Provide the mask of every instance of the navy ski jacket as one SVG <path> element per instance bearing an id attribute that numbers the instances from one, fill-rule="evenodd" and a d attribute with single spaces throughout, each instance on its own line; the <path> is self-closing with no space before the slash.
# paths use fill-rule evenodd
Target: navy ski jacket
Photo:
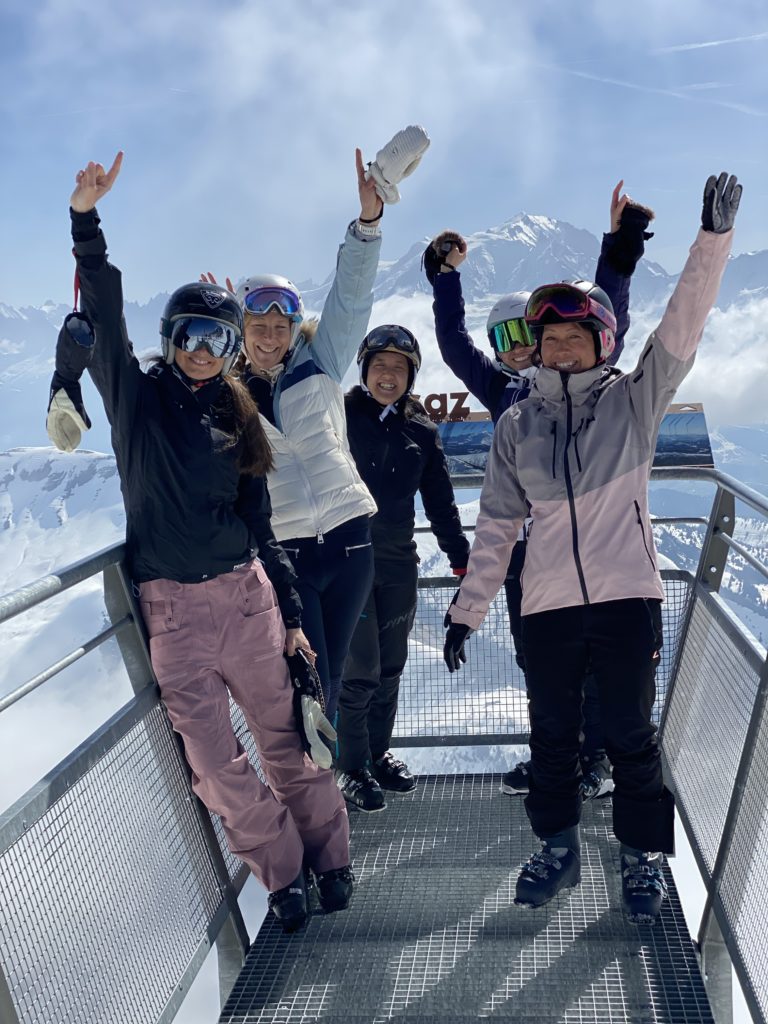
<path id="1" fill-rule="evenodd" d="M 464 304 L 459 271 L 437 274 L 433 288 L 434 300 L 433 306 L 437 342 L 444 362 L 490 413 L 495 424 L 507 408 L 529 397 L 533 380 L 513 372 L 508 373 L 501 370 L 498 361 L 476 347 L 466 328 Z M 620 273 L 610 265 L 610 251 L 615 241 L 615 235 L 604 234 L 594 282 L 605 290 L 612 302 L 617 321 L 616 346 L 608 361 L 611 366 L 617 362 L 623 349 L 624 339 L 629 326 L 629 293 L 631 276 Z"/>

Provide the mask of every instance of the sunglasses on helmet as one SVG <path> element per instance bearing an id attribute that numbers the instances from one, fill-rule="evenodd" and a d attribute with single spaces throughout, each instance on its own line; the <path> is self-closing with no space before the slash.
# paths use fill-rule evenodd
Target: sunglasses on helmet
<path id="1" fill-rule="evenodd" d="M 536 340 L 524 318 L 516 318 L 503 321 L 493 326 L 488 333 L 490 342 L 497 353 L 501 354 L 511 351 L 516 346 L 532 347 L 536 346 Z"/>
<path id="2" fill-rule="evenodd" d="M 388 325 L 373 329 L 366 337 L 365 348 L 366 354 L 393 348 L 407 354 L 413 354 L 418 352 L 418 343 L 413 334 L 405 328 L 397 325 Z"/>
<path id="3" fill-rule="evenodd" d="M 539 324 L 546 311 L 551 311 L 563 321 L 576 321 L 589 319 L 594 317 L 611 330 L 616 331 L 616 320 L 614 315 L 605 307 L 577 288 L 566 284 L 558 284 L 539 288 L 532 295 L 526 308 L 525 319 L 529 325 Z"/>
<path id="4" fill-rule="evenodd" d="M 277 287 L 255 288 L 246 294 L 243 301 L 245 310 L 254 315 L 263 315 L 269 312 L 273 308 L 294 322 L 301 320 L 302 316 L 299 297 L 293 291 Z"/>
<path id="5" fill-rule="evenodd" d="M 193 352 L 205 349 L 215 358 L 224 358 L 238 353 L 242 343 L 241 335 L 232 325 L 218 320 L 201 317 L 180 318 L 172 324 L 171 341 L 174 346 L 186 352 Z"/>

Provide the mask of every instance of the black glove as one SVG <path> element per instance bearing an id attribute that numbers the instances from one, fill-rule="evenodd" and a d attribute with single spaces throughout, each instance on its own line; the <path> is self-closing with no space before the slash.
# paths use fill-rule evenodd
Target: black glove
<path id="1" fill-rule="evenodd" d="M 704 231 L 721 234 L 729 231 L 733 228 L 742 193 L 742 186 L 737 183 L 737 178 L 733 175 L 729 176 L 727 172 L 722 172 L 717 179 L 713 174 L 707 180 L 704 190 L 702 214 L 701 220 Z"/>
<path id="2" fill-rule="evenodd" d="M 460 592 L 460 588 L 463 576 L 458 588 L 455 592 L 444 617 L 444 628 L 448 629 L 452 623 L 451 614 L 450 616 L 451 609 L 457 602 Z"/>
<path id="3" fill-rule="evenodd" d="M 443 266 L 454 268 L 446 262 L 445 258 L 456 244 L 462 251 L 466 251 L 466 241 L 456 232 L 447 230 L 442 232 L 429 243 L 422 256 L 422 267 L 430 284 L 433 285 Z"/>
<path id="4" fill-rule="evenodd" d="M 60 451 L 71 452 L 79 446 L 82 432 L 91 428 L 91 422 L 85 410 L 79 381 L 82 374 L 91 361 L 95 339 L 95 333 L 92 325 L 86 314 L 74 312 L 66 317 L 58 337 L 56 353 L 56 369 L 50 386 L 46 426 L 50 439 Z"/>
<path id="5" fill-rule="evenodd" d="M 606 253 L 607 262 L 619 273 L 625 276 L 631 276 L 644 252 L 644 241 L 653 237 L 653 233 L 646 230 L 655 216 L 654 212 L 649 208 L 629 200 L 622 211 L 619 229 L 611 235 L 612 242 Z"/>
<path id="6" fill-rule="evenodd" d="M 321 738 L 320 733 L 324 734 L 331 742 L 335 742 L 337 734 L 325 716 L 325 706 L 321 683 L 318 673 L 303 650 L 298 649 L 293 656 L 286 655 L 293 691 L 294 714 L 303 749 L 315 763 L 324 768 L 331 768 L 332 756 L 329 747 Z"/>
<path id="7" fill-rule="evenodd" d="M 466 656 L 464 650 L 465 641 L 473 631 L 468 625 L 464 624 L 451 622 L 447 630 L 444 647 L 444 658 L 446 665 L 451 673 L 461 668 L 461 664 L 466 662 Z"/>

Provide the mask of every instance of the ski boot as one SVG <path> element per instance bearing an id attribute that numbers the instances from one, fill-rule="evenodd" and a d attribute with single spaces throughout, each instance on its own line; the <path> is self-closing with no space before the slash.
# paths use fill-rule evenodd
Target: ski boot
<path id="1" fill-rule="evenodd" d="M 386 807 L 383 793 L 379 784 L 366 767 L 358 770 L 339 771 L 337 778 L 337 784 L 345 800 L 362 811 L 370 813 L 381 811 Z"/>
<path id="2" fill-rule="evenodd" d="M 643 924 L 654 924 L 660 913 L 663 901 L 667 896 L 667 886 L 662 872 L 663 857 L 661 853 L 649 853 L 621 844 L 622 897 L 625 910 L 628 918 L 632 923 Z"/>
<path id="3" fill-rule="evenodd" d="M 293 882 L 283 888 L 268 894 L 268 906 L 282 926 L 283 932 L 290 934 L 300 929 L 306 923 L 308 916 L 307 890 L 305 873 L 304 868 Z"/>
<path id="4" fill-rule="evenodd" d="M 530 907 L 538 907 L 547 903 L 561 890 L 577 885 L 581 880 L 580 840 L 578 826 L 574 826 L 552 836 L 541 838 L 542 850 L 534 853 L 523 867 L 517 879 L 515 904 L 519 906 Z"/>
<path id="5" fill-rule="evenodd" d="M 415 778 L 408 769 L 407 765 L 393 756 L 391 752 L 388 751 L 373 763 L 372 774 L 382 789 L 402 793 L 409 792 L 416 788 L 417 783 Z"/>
<path id="6" fill-rule="evenodd" d="M 531 764 L 530 760 L 518 762 L 514 768 L 502 775 L 501 792 L 508 795 L 527 794 L 529 791 Z"/>
<path id="7" fill-rule="evenodd" d="M 581 796 L 584 801 L 601 798 L 613 792 L 614 786 L 612 775 L 612 767 L 607 757 L 604 756 L 592 761 L 586 761 L 582 763 L 583 776 L 580 785 Z"/>
<path id="8" fill-rule="evenodd" d="M 338 869 L 333 869 L 317 874 L 316 879 L 318 898 L 322 909 L 327 913 L 343 910 L 348 906 L 352 894 L 355 877 L 350 866 L 348 865 Z"/>

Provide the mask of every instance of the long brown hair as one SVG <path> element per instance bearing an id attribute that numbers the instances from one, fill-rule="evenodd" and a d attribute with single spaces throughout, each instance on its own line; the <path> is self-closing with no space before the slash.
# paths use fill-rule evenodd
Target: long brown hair
<path id="1" fill-rule="evenodd" d="M 222 416 L 226 432 L 230 438 L 227 448 L 239 446 L 238 467 L 241 475 L 264 476 L 275 468 L 272 449 L 261 422 L 258 405 L 243 382 L 231 372 L 222 378 L 222 389 L 214 407 Z M 150 356 L 146 361 L 147 367 L 168 366 L 162 356 Z"/>
<path id="2" fill-rule="evenodd" d="M 222 384 L 226 385 L 232 405 L 233 421 L 234 429 L 231 436 L 233 445 L 240 442 L 241 448 L 238 459 L 240 472 L 245 475 L 264 476 L 274 468 L 274 462 L 272 449 L 261 422 L 258 405 L 243 382 L 231 373 L 222 378 Z"/>

